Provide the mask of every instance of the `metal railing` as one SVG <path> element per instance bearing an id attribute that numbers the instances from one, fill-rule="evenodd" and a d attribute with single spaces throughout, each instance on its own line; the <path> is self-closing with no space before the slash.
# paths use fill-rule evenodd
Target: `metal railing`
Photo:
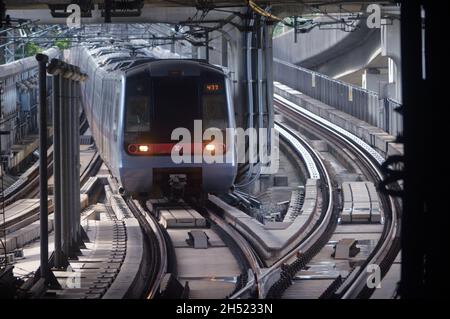
<path id="1" fill-rule="evenodd" d="M 329 77 L 324 75 L 295 65 L 278 59 L 274 58 L 273 67 L 274 80 L 286 85 L 324 103 L 381 129 L 395 136 L 401 134 L 403 129 L 402 116 L 394 110 L 402 105 L 390 99 L 383 99 L 375 92 L 364 89 Z"/>

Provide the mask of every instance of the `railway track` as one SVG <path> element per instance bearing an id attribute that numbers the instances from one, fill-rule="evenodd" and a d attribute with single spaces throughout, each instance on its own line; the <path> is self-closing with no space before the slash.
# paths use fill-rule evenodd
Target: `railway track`
<path id="1" fill-rule="evenodd" d="M 39 161 L 37 161 L 29 167 L 24 173 L 20 175 L 16 182 L 6 189 L 0 194 L 0 200 L 4 200 L 4 205 L 7 206 L 22 198 L 31 198 L 36 196 L 39 192 Z M 85 166 L 80 178 L 81 184 L 84 184 L 90 176 L 92 167 L 98 168 L 101 163 L 100 157 L 98 153 L 96 153 L 89 164 Z M 53 175 L 53 145 L 50 145 L 47 151 L 47 164 L 48 162 L 47 170 L 49 178 Z M 81 116 L 80 125 L 80 134 L 84 134 L 88 127 L 85 116 Z"/>
<path id="2" fill-rule="evenodd" d="M 142 230 L 146 237 L 143 260 L 144 258 L 148 264 L 148 268 L 142 269 L 141 277 L 145 279 L 146 283 L 144 288 L 145 292 L 142 296 L 151 299 L 156 298 L 160 298 L 163 281 L 166 274 L 174 272 L 176 275 L 176 268 L 173 251 L 171 240 L 166 231 L 161 225 L 146 205 L 145 201 L 133 199 L 121 196 L 126 204 L 125 210 L 128 208 L 139 222 Z M 207 218 L 210 225 L 214 225 L 215 232 L 219 232 L 229 240 L 233 241 L 233 244 L 227 243 L 228 248 L 234 252 L 229 255 L 237 255 L 244 256 L 245 262 L 247 267 L 243 270 L 234 286 L 230 291 L 230 295 L 245 285 L 254 286 L 253 282 L 256 282 L 254 274 L 259 274 L 259 264 L 250 247 L 242 237 L 237 232 L 227 225 L 219 220 L 213 210 L 205 207 L 196 208 Z M 81 177 L 83 188 L 94 169 L 98 169 L 98 154 L 97 152 L 84 171 Z M 11 228 L 25 218 L 35 217 L 39 214 L 38 210 L 26 216 L 20 216 L 11 220 Z M 103 198 L 99 203 L 108 207 L 114 205 L 109 201 L 105 202 Z M 95 207 L 97 200 L 88 206 L 86 210 Z M 114 179 L 108 177 L 108 184 L 114 183 Z M 117 189 L 117 185 L 110 185 L 110 189 Z M 259 291 L 255 289 L 251 292 L 256 295 Z M 103 177 L 94 176 L 93 179 L 98 178 L 105 179 L 104 174 Z M 21 192 L 17 192 L 14 196 L 20 196 Z M 95 195 L 94 198 L 98 198 L 103 196 Z M 117 191 L 113 194 L 119 196 Z M 247 273 L 247 268 L 252 270 Z M 202 264 L 197 266 L 201 268 Z"/>
<path id="3" fill-rule="evenodd" d="M 398 200 L 387 194 L 381 193 L 380 198 L 385 216 L 385 221 L 382 235 L 375 248 L 363 264 L 354 268 L 352 272 L 346 279 L 330 288 L 327 292 L 327 296 L 333 298 L 358 298 L 369 297 L 373 289 L 369 289 L 366 284 L 368 275 L 365 268 L 372 263 L 380 266 L 382 277 L 386 274 L 399 251 L 399 237 L 400 227 L 399 221 L 401 208 Z M 325 122 L 315 115 L 299 107 L 293 103 L 281 97 L 276 95 L 274 106 L 281 114 L 286 115 L 293 121 L 301 125 L 323 139 L 327 140 L 341 150 L 346 150 L 351 153 L 359 167 L 367 179 L 376 183 L 380 182 L 383 178 L 380 166 L 384 160 L 380 155 L 364 142 L 335 125 Z M 305 253 L 300 253 L 300 259 L 286 267 L 286 278 L 291 279 L 294 274 L 307 264 L 302 257 Z M 279 297 L 289 284 L 289 280 L 279 281 L 278 287 L 274 287 Z M 331 233 L 332 226 L 328 229 Z"/>
<path id="4" fill-rule="evenodd" d="M 5 208 L 22 199 L 26 199 L 35 198 L 39 193 L 39 176 L 38 174 L 39 166 L 36 162 L 19 180 L 21 185 L 12 185 L 16 190 L 8 194 L 11 194 L 5 200 Z M 24 221 L 34 219 L 32 218 L 38 216 L 39 211 L 30 210 L 30 213 L 22 214 L 17 214 L 11 218 L 7 218 L 6 222 L 2 224 L 2 228 L 7 234 L 16 229 L 17 229 L 17 225 Z M 95 153 L 88 165 L 84 167 L 84 169 L 80 177 L 80 185 L 82 188 L 91 175 L 99 168 L 99 164 L 101 164 L 101 160 L 99 154 Z M 52 172 L 53 162 L 51 162 L 48 166 L 49 173 Z M 30 203 L 29 207 L 35 206 L 35 203 Z M 49 207 L 52 212 L 53 207 L 52 205 Z"/>
<path id="5" fill-rule="evenodd" d="M 147 204 L 145 200 L 134 200 L 126 197 L 127 203 L 140 224 L 148 239 L 149 247 L 148 253 L 151 264 L 148 277 L 149 283 L 145 297 L 149 299 L 160 298 L 190 298 L 189 289 L 183 291 L 176 294 L 167 291 L 169 276 L 179 279 L 186 286 L 186 282 L 194 293 L 193 298 L 204 297 L 209 298 L 219 295 L 230 298 L 235 298 L 244 294 L 248 297 L 259 296 L 259 277 L 261 273 L 261 262 L 247 241 L 235 230 L 223 220 L 213 207 L 183 204 L 170 204 L 170 211 L 184 210 L 189 209 L 199 213 L 206 221 L 206 225 L 199 228 L 194 226 L 170 227 L 166 229 L 162 224 L 164 219 L 159 219 L 157 215 L 161 215 L 160 211 L 164 211 L 164 207 L 157 208 Z M 199 256 L 196 251 L 182 244 L 178 239 L 193 230 L 207 233 L 209 240 L 208 247 L 201 251 L 202 254 L 211 255 L 207 259 L 221 259 L 220 255 L 224 254 L 233 261 L 227 261 L 231 265 L 239 265 L 239 274 L 229 275 L 233 272 L 229 269 L 218 269 L 213 275 L 208 267 L 211 265 L 201 264 L 206 260 L 199 257 L 198 264 L 192 264 L 192 259 Z M 202 291 L 199 295 L 196 285 L 201 287 Z M 226 274 L 221 275 L 220 270 L 226 270 Z M 202 273 L 202 268 L 206 269 Z"/>
<path id="6" fill-rule="evenodd" d="M 263 296 L 263 288 L 262 273 L 263 263 L 254 250 L 250 243 L 248 243 L 242 235 L 221 218 L 219 213 L 212 208 L 208 208 L 207 213 L 210 219 L 232 238 L 237 246 L 245 257 L 249 271 L 248 271 L 246 283 L 229 296 L 230 299 L 242 298 L 243 296 L 250 297 L 256 297 L 261 299 Z"/>
<path id="7" fill-rule="evenodd" d="M 246 238 L 224 219 L 222 212 L 208 201 L 205 206 L 191 205 L 207 219 L 207 223 L 215 227 L 228 238 L 227 246 L 234 251 L 234 256 L 239 255 L 241 260 L 241 276 L 242 280 L 237 283 L 233 292 L 226 297 L 231 299 L 246 298 L 256 298 L 263 299 L 270 295 L 270 288 L 281 267 L 288 261 L 296 260 L 299 248 L 305 251 L 305 256 L 313 251 L 322 242 L 328 240 L 329 234 L 328 228 L 333 217 L 333 191 L 329 175 L 323 162 L 311 146 L 303 139 L 295 135 L 289 127 L 279 123 L 279 129 L 283 129 L 299 143 L 304 146 L 311 155 L 311 160 L 319 167 L 319 171 L 311 169 L 310 175 L 314 177 L 320 177 L 324 180 L 321 185 L 323 196 L 323 203 L 319 220 L 314 222 L 314 226 L 309 230 L 308 235 L 299 246 L 291 250 L 289 254 L 276 262 L 264 271 L 267 266 Z M 157 212 L 148 207 L 145 201 L 134 200 L 124 197 L 128 205 L 139 222 L 149 241 L 149 253 L 152 263 L 149 276 L 149 288 L 145 298 L 160 298 L 164 293 L 161 289 L 164 278 L 168 273 L 177 276 L 177 261 L 173 251 L 174 244 L 167 230 L 163 228 Z M 170 206 L 173 210 L 186 208 L 185 204 L 178 206 Z M 184 262 L 178 259 L 178 266 Z M 200 268 L 204 265 L 198 264 L 196 267 Z"/>
<path id="8" fill-rule="evenodd" d="M 14 237 L 13 244 L 18 231 L 33 224 L 39 220 L 39 204 L 36 199 L 39 194 L 39 160 L 28 168 L 19 178 L 16 182 L 9 187 L 1 194 L 3 202 L 2 204 L 7 209 L 12 207 L 11 211 L 5 211 L 6 216 L 5 221 L 1 226 L 1 232 L 6 234 L 6 238 Z M 80 174 L 80 186 L 82 189 L 89 179 L 99 168 L 102 162 L 99 153 L 95 151 L 92 155 L 88 154 L 89 160 L 82 166 L 82 170 Z M 53 144 L 47 149 L 47 158 L 48 164 L 47 168 L 49 180 L 53 177 Z M 25 235 L 29 239 L 24 239 L 23 234 L 19 234 L 21 245 L 28 243 L 30 240 L 37 239 L 32 235 Z M 87 129 L 85 117 L 81 117 L 80 122 L 80 133 L 84 133 Z M 53 213 L 53 203 L 49 197 L 49 214 Z M 13 250 L 22 246 L 8 247 Z M 12 208 L 14 206 L 18 207 Z"/>
<path id="9" fill-rule="evenodd" d="M 148 209 L 145 208 L 145 203 L 130 199 L 131 198 L 126 198 L 126 202 L 134 215 L 138 220 L 140 225 L 147 237 L 149 246 L 148 252 L 151 263 L 149 271 L 149 279 L 148 277 L 149 284 L 148 289 L 145 295 L 145 298 L 150 299 L 156 298 L 158 296 L 162 281 L 165 275 L 168 271 L 168 256 L 169 246 L 167 242 L 168 240 L 158 222 L 153 215 L 149 213 Z"/>
<path id="10" fill-rule="evenodd" d="M 277 260 L 265 259 L 266 253 L 262 255 L 257 253 L 267 245 L 259 245 L 263 241 L 269 238 L 263 234 L 267 231 L 261 228 L 259 233 L 248 233 L 245 228 L 259 225 L 261 224 L 244 225 L 236 229 L 239 218 L 248 219 L 244 213 L 234 215 L 226 211 L 232 207 L 225 205 L 220 205 L 220 199 L 215 197 L 211 198 L 215 207 L 221 207 L 222 213 L 215 213 L 215 219 L 224 224 L 234 232 L 233 237 L 237 238 L 237 235 L 242 235 L 243 245 L 249 247 L 244 249 L 252 253 L 255 267 L 253 267 L 254 279 L 230 297 L 235 298 L 245 298 L 250 296 L 262 299 L 274 296 L 278 283 L 286 280 L 285 265 L 298 259 L 300 250 L 302 258 L 306 261 L 307 256 L 312 256 L 317 247 L 328 240 L 330 232 L 330 227 L 333 228 L 333 220 L 337 220 L 334 209 L 334 192 L 328 172 L 322 160 L 315 150 L 306 141 L 287 126 L 281 123 L 276 123 L 276 128 L 280 133 L 281 137 L 286 141 L 303 161 L 309 177 L 319 181 L 319 188 L 320 202 L 303 226 L 294 226 L 295 230 L 291 232 L 290 239 L 279 248 L 287 253 Z M 252 294 L 255 290 L 258 294 Z"/>
<path id="11" fill-rule="evenodd" d="M 308 263 L 329 240 L 338 222 L 339 212 L 336 205 L 338 201 L 331 177 L 321 156 L 310 146 L 308 142 L 287 125 L 282 123 L 276 123 L 277 129 L 286 132 L 293 140 L 287 142 L 301 145 L 309 153 L 319 172 L 309 174 L 319 174 L 321 181 L 320 187 L 322 198 L 320 218 L 315 223 L 303 240 L 285 255 L 267 267 L 247 239 L 224 219 L 221 213 L 212 206 L 200 207 L 195 208 L 207 219 L 209 225 L 213 225 L 230 240 L 232 238 L 232 244 L 228 244 L 230 250 L 234 250 L 234 255 L 240 255 L 246 266 L 241 267 L 241 280 L 236 282 L 235 289 L 227 297 L 233 299 L 254 297 L 259 298 L 280 297 L 289 285 L 296 273 Z M 145 201 L 132 199 L 124 197 L 127 206 L 138 221 L 147 238 L 146 245 L 146 258 L 150 263 L 146 277 L 147 282 L 145 297 L 151 299 L 161 297 L 163 283 L 167 274 L 176 274 L 177 270 L 173 244 L 167 230 L 164 229 L 155 214 L 147 206 Z M 351 274 L 345 279 L 327 290 L 327 296 L 334 298 L 357 298 L 371 296 L 366 284 L 367 274 L 364 268 L 370 264 L 379 264 L 383 277 L 399 250 L 399 217 L 400 207 L 398 201 L 390 196 L 382 194 L 380 197 L 385 215 L 385 223 L 382 236 L 374 250 L 363 265 L 355 267 Z M 275 106 L 278 111 L 321 137 L 330 141 L 336 146 L 349 152 L 358 160 L 356 164 L 369 180 L 378 183 L 384 177 L 379 167 L 383 159 L 375 152 L 359 141 L 354 139 L 338 128 L 327 125 L 286 100 L 276 97 Z M 82 186 L 90 175 L 92 167 L 98 167 L 99 157 L 97 153 L 82 174 Z M 30 186 L 35 178 L 35 165 L 28 171 Z M 11 192 L 10 200 L 21 197 L 24 192 L 23 191 Z M 53 154 L 49 150 L 49 157 Z"/>
<path id="12" fill-rule="evenodd" d="M 288 253 L 273 264 L 269 268 L 265 273 L 262 279 L 269 278 L 281 270 L 280 279 L 267 289 L 266 297 L 273 298 L 278 296 L 281 290 L 283 290 L 288 284 L 298 267 L 302 265 L 312 258 L 319 248 L 327 242 L 336 224 L 335 196 L 333 186 L 326 165 L 318 154 L 309 144 L 305 139 L 299 136 L 291 129 L 287 125 L 277 122 L 276 127 L 288 132 L 295 140 L 306 148 L 312 159 L 316 164 L 318 172 L 317 173 L 320 177 L 321 182 L 320 186 L 322 197 L 321 215 L 319 219 L 311 230 L 299 244 Z"/>
<path id="13" fill-rule="evenodd" d="M 287 142 L 294 148 L 298 149 L 302 145 L 311 156 L 305 159 L 307 169 L 310 161 L 315 161 L 318 172 L 309 171 L 309 175 L 319 174 L 321 180 L 322 210 L 319 220 L 301 242 L 289 252 L 266 269 L 263 274 L 257 277 L 259 298 L 274 298 L 281 297 L 283 293 L 290 285 L 296 273 L 306 266 L 309 261 L 327 244 L 337 226 L 340 212 L 338 207 L 339 199 L 326 164 L 321 157 L 309 144 L 305 139 L 301 137 L 287 125 L 276 122 L 277 129 L 289 133 L 282 138 L 289 137 Z M 373 252 L 367 259 L 363 265 L 355 267 L 346 280 L 336 281 L 324 292 L 323 296 L 334 298 L 355 298 L 370 297 L 370 292 L 366 286 L 367 276 L 365 269 L 367 265 L 375 263 L 380 265 L 383 277 L 398 253 L 398 221 L 400 208 L 398 202 L 393 198 L 387 195 L 382 195 L 381 199 L 385 214 L 385 222 L 382 236 Z M 281 100 L 276 100 L 275 104 L 278 110 L 283 113 L 324 139 L 329 140 L 341 149 L 345 149 L 352 152 L 353 158 L 357 160 L 357 164 L 367 179 L 377 183 L 383 178 L 380 167 L 384 159 L 377 153 L 360 140 L 348 141 L 354 137 L 338 127 L 335 133 L 320 121 L 305 123 L 310 118 L 300 118 L 295 106 L 284 105 Z M 239 298 L 245 295 L 246 290 L 255 289 L 249 285 L 245 287 L 232 297 Z M 318 132 L 317 124 L 323 130 Z M 272 283 L 276 277 L 280 278 Z"/>

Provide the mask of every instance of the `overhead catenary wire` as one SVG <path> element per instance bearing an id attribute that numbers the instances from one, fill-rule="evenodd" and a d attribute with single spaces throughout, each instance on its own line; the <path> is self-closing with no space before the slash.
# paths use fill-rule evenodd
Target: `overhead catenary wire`
<path id="1" fill-rule="evenodd" d="M 283 19 L 282 19 L 275 15 L 266 11 L 260 7 L 254 2 L 251 0 L 246 0 L 247 5 L 249 6 L 251 10 L 260 15 L 274 21 L 283 22 Z"/>

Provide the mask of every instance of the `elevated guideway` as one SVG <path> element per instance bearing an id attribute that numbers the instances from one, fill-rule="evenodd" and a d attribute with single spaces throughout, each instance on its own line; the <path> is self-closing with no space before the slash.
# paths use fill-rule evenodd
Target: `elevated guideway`
<path id="1" fill-rule="evenodd" d="M 387 97 L 401 103 L 401 88 L 400 29 L 400 8 L 396 6 L 382 6 L 380 25 L 375 27 L 368 24 L 368 17 L 364 16 L 365 9 L 356 15 L 346 14 L 325 15 L 311 18 L 308 26 L 296 31 L 292 28 L 286 31 L 283 26 L 283 32 L 273 38 L 273 54 L 274 58 L 323 74 L 331 78 L 340 80 L 374 91 L 383 97 Z"/>
<path id="2" fill-rule="evenodd" d="M 378 55 L 381 41 L 381 36 L 379 30 L 375 29 L 369 29 L 363 19 L 355 25 L 354 30 L 350 32 L 342 30 L 338 27 L 323 29 L 319 27 L 314 28 L 310 32 L 297 35 L 297 42 L 294 42 L 294 28 L 274 38 L 273 48 L 275 58 L 333 77 L 338 77 L 349 70 L 358 70 L 365 67 Z M 325 19 L 321 18 L 317 23 L 322 23 L 333 22 L 330 18 Z"/>

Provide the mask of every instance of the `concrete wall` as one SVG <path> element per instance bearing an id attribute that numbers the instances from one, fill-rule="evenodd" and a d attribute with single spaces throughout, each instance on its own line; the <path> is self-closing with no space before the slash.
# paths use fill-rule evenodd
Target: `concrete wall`
<path id="1" fill-rule="evenodd" d="M 332 30 L 326 31 L 316 28 L 307 33 L 297 35 L 297 43 L 294 42 L 294 30 L 290 29 L 289 31 L 273 38 L 274 52 L 274 57 L 291 63 L 300 65 L 308 59 L 312 57 L 317 56 L 329 50 L 345 38 L 350 34 L 339 30 Z"/>
<path id="2" fill-rule="evenodd" d="M 363 68 L 376 56 L 376 52 L 380 50 L 381 41 L 380 38 L 380 33 L 378 29 L 369 29 L 365 23 L 359 23 L 357 28 L 352 32 L 346 32 L 336 29 L 321 29 L 317 27 L 306 33 L 298 35 L 297 43 L 294 42 L 294 34 L 293 30 L 274 38 L 273 49 L 275 58 L 309 69 L 319 72 L 334 78 L 346 73 L 350 73 Z"/>

